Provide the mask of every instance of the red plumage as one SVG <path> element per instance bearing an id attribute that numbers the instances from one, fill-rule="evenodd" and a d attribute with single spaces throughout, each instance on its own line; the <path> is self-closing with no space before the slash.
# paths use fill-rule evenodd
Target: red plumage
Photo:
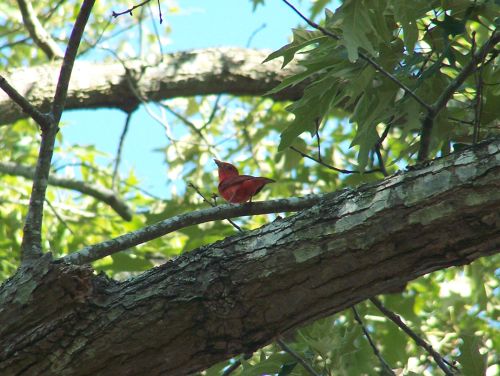
<path id="1" fill-rule="evenodd" d="M 218 189 L 221 196 L 227 201 L 233 203 L 242 203 L 248 201 L 262 189 L 266 184 L 274 182 L 274 180 L 263 177 L 256 177 L 248 175 L 240 175 L 237 168 L 232 164 L 214 159 L 214 160 L 218 167 L 219 182 Z"/>

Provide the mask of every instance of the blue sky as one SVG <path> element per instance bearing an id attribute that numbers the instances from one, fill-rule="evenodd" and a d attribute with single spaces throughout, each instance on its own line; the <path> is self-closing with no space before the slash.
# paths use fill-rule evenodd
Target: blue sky
<path id="1" fill-rule="evenodd" d="M 163 13 L 172 30 L 169 36 L 170 44 L 163 46 L 165 52 L 220 46 L 246 46 L 253 33 L 250 47 L 274 50 L 287 43 L 292 29 L 300 23 L 298 18 L 282 1 L 270 0 L 253 12 L 251 2 L 247 0 L 213 0 L 209 1 L 193 0 L 181 0 L 179 3 L 181 10 L 178 14 Z M 163 155 L 152 150 L 165 146 L 166 141 L 163 129 L 156 124 L 147 114 L 143 108 L 133 114 L 124 148 L 120 171 L 124 174 L 132 168 L 141 181 L 141 187 L 161 197 L 166 197 L 166 168 Z M 111 158 L 115 155 L 120 135 L 127 115 L 118 110 L 95 110 L 69 111 L 64 113 L 62 119 L 64 126 L 62 130 L 64 144 L 95 145 L 97 149 L 110 154 Z M 307 12 L 309 0 L 297 4 Z M 157 46 L 148 46 L 151 48 L 157 51 Z M 153 9 L 156 17 L 157 10 L 154 6 Z M 113 21 L 120 22 L 122 17 Z M 158 23 L 159 28 L 166 26 Z"/>

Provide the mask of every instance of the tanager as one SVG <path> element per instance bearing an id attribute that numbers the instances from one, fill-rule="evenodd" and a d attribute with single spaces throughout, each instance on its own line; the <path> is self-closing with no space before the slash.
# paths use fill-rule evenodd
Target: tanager
<path id="1" fill-rule="evenodd" d="M 232 164 L 214 159 L 214 160 L 218 167 L 218 175 L 219 179 L 218 190 L 221 196 L 227 201 L 231 203 L 242 203 L 251 200 L 253 196 L 260 192 L 260 191 L 266 184 L 274 182 L 274 180 L 264 177 L 257 177 L 246 175 L 240 175 L 238 169 Z"/>

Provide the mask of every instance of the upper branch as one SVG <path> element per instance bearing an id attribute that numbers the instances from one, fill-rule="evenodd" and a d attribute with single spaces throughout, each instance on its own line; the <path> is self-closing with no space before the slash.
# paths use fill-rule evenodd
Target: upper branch
<path id="1" fill-rule="evenodd" d="M 78 49 L 83 35 L 84 30 L 89 18 L 95 0 L 84 0 L 69 39 L 64 58 L 62 64 L 58 81 L 57 82 L 56 91 L 53 99 L 52 114 L 56 123 L 58 124 L 64 108 L 69 84 Z"/>
<path id="2" fill-rule="evenodd" d="M 268 56 L 269 51 L 240 48 L 230 48 L 224 47 L 165 54 L 162 63 L 152 66 L 141 60 L 127 61 L 127 70 L 119 63 L 99 63 L 77 62 L 74 70 L 79 73 L 72 79 L 69 89 L 65 109 L 119 108 L 129 112 L 141 103 L 131 89 L 131 85 L 139 90 L 142 97 L 154 101 L 180 97 L 215 94 L 250 95 L 262 95 L 276 86 L 288 75 L 299 69 L 295 65 L 281 71 L 281 65 L 277 60 L 262 64 L 263 60 Z M 14 70 L 6 78 L 11 82 L 16 82 L 18 91 L 34 106 L 45 111 L 50 111 L 58 73 L 58 66 L 52 64 Z M 9 97 L 0 92 L 0 125 L 8 124 L 28 116 L 23 111 L 13 104 Z M 274 94 L 271 98 L 278 100 L 294 100 L 300 98 L 307 82 Z"/>
<path id="3" fill-rule="evenodd" d="M 62 58 L 63 56 L 63 52 L 45 29 L 38 19 L 33 8 L 30 0 L 18 0 L 18 4 L 23 18 L 23 22 L 34 41 L 43 51 L 50 60 L 55 57 Z"/>
<path id="4" fill-rule="evenodd" d="M 41 239 L 41 234 L 43 219 L 43 209 L 56 137 L 59 130 L 58 126 L 65 102 L 68 87 L 75 58 L 83 33 L 86 24 L 95 0 L 84 0 L 72 31 L 70 37 L 62 65 L 52 105 L 52 110 L 50 114 L 50 122 L 47 124 L 40 124 L 42 130 L 40 147 L 37 162 L 33 179 L 33 185 L 28 209 L 23 230 L 23 237 L 21 247 L 21 258 L 23 263 L 37 258 L 42 254 Z"/>

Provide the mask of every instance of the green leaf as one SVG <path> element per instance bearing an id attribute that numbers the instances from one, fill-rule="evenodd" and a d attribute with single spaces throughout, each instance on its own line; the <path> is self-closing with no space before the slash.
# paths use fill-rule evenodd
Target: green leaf
<path id="1" fill-rule="evenodd" d="M 458 359 L 459 362 L 462 367 L 462 374 L 469 376 L 481 376 L 486 374 L 487 362 L 487 354 L 481 354 L 479 350 L 482 344 L 481 338 L 469 333 L 461 335 L 462 343 L 459 348 L 461 353 Z"/>
<path id="2" fill-rule="evenodd" d="M 251 363 L 246 363 L 244 368 L 240 374 L 240 376 L 261 376 L 267 374 L 274 374 L 278 372 L 281 368 L 283 364 L 293 361 L 290 355 L 286 353 L 278 352 L 279 353 L 274 353 L 267 358 L 254 365 L 249 364 Z"/>
<path id="3" fill-rule="evenodd" d="M 228 362 L 226 361 L 222 362 L 221 362 L 211 367 L 207 370 L 205 372 L 205 376 L 219 376 L 221 375 L 223 370 L 228 366 Z"/>
<path id="4" fill-rule="evenodd" d="M 317 30 L 312 31 L 301 29 L 293 29 L 293 41 L 277 50 L 269 55 L 263 62 L 264 63 L 279 57 L 283 57 L 283 61 L 282 68 L 286 66 L 294 57 L 297 52 L 310 45 L 318 42 L 323 39 L 327 38 L 321 31 Z"/>
<path id="5" fill-rule="evenodd" d="M 455 36 L 464 33 L 466 29 L 465 28 L 465 24 L 464 20 L 459 20 L 447 14 L 445 14 L 444 19 L 443 21 L 435 21 L 435 23 L 441 27 L 444 31 L 446 35 L 447 36 Z"/>
<path id="6" fill-rule="evenodd" d="M 264 94 L 265 95 L 270 95 L 278 92 L 290 86 L 293 86 L 303 81 L 308 78 L 315 73 L 324 69 L 325 69 L 325 64 L 322 62 L 316 64 L 307 66 L 306 70 L 300 73 L 287 77 L 278 85 L 274 88 Z"/>
<path id="7" fill-rule="evenodd" d="M 363 48 L 373 55 L 377 54 L 368 36 L 372 32 L 376 33 L 376 29 L 372 21 L 368 12 L 369 6 L 362 0 L 346 0 L 336 14 L 341 14 L 343 18 L 342 23 L 342 42 L 347 49 L 349 61 L 353 62 L 358 59 L 358 48 Z"/>
<path id="8" fill-rule="evenodd" d="M 428 1 L 422 1 L 392 0 L 391 5 L 393 9 L 393 15 L 396 21 L 400 23 L 403 29 L 403 40 L 407 51 L 410 55 L 414 53 L 414 49 L 418 38 L 418 32 L 417 21 L 419 17 L 423 16 L 430 7 Z"/>
<path id="9" fill-rule="evenodd" d="M 296 367 L 298 363 L 296 362 L 292 362 L 290 363 L 286 363 L 282 365 L 280 370 L 278 374 L 278 376 L 287 376 L 291 374 L 292 372 Z"/>
<path id="10" fill-rule="evenodd" d="M 350 121 L 357 124 L 357 132 L 350 146 L 359 145 L 358 162 L 360 170 L 363 171 L 367 165 L 369 152 L 373 149 L 379 138 L 376 128 L 377 124 L 387 118 L 392 114 L 392 109 L 396 92 L 394 85 L 386 84 L 378 88 L 365 91 L 365 92 L 357 104 Z"/>
<path id="11" fill-rule="evenodd" d="M 282 151 L 287 148 L 295 141 L 298 136 L 307 131 L 312 132 L 316 129 L 316 123 L 321 122 L 335 100 L 340 88 L 337 84 L 338 78 L 327 76 L 320 80 L 315 82 L 307 87 L 302 98 L 288 107 L 287 109 L 295 115 L 295 117 L 291 124 L 282 132 L 278 151 Z"/>

